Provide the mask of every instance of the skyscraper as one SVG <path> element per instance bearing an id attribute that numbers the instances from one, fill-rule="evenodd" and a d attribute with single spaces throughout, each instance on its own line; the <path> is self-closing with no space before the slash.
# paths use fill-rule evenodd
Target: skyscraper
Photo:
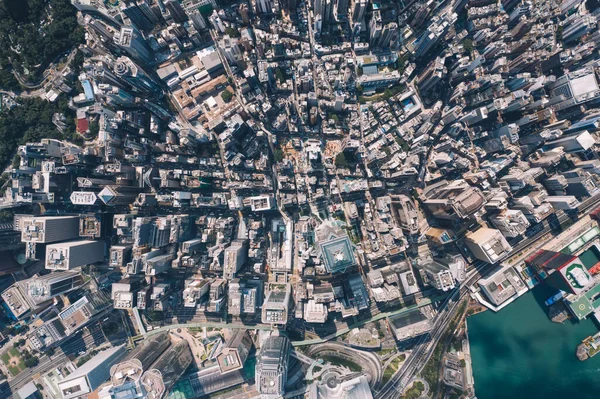
<path id="1" fill-rule="evenodd" d="M 136 27 L 142 30 L 151 30 L 158 21 L 158 19 L 149 6 L 145 1 L 141 1 L 136 4 L 132 3 L 128 5 L 123 5 L 122 11 L 131 21 Z"/>
<path id="2" fill-rule="evenodd" d="M 81 397 L 91 393 L 110 377 L 110 367 L 126 355 L 125 347 L 122 345 L 101 352 L 85 363 L 58 383 L 58 387 L 63 399 L 73 399 Z"/>
<path id="3" fill-rule="evenodd" d="M 164 4 L 172 18 L 177 22 L 180 23 L 187 21 L 188 17 L 185 11 L 182 6 L 178 0 L 164 0 Z"/>
<path id="4" fill-rule="evenodd" d="M 258 391 L 264 399 L 273 399 L 282 397 L 285 392 L 285 384 L 287 380 L 287 374 L 291 345 L 288 337 L 278 336 L 270 336 L 263 344 L 257 362 L 255 372 L 255 383 Z"/>
<path id="5" fill-rule="evenodd" d="M 183 374 L 193 361 L 193 356 L 187 341 L 182 340 L 175 345 L 164 352 L 153 365 L 151 369 L 145 372 L 142 376 L 141 382 L 145 389 L 146 393 L 148 399 L 160 399 L 168 391 Z"/>
<path id="6" fill-rule="evenodd" d="M 48 245 L 46 249 L 46 257 L 45 268 L 52 270 L 70 270 L 77 267 L 101 261 L 104 259 L 104 242 L 100 241 L 83 240 L 79 241 Z"/>

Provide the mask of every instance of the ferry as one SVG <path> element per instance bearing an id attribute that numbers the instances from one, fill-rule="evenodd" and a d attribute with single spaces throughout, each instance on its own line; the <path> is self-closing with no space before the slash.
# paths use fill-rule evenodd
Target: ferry
<path id="1" fill-rule="evenodd" d="M 563 291 L 561 290 L 553 296 L 546 300 L 545 303 L 546 306 L 550 306 L 558 301 L 562 300 L 565 296 L 567 294 Z"/>
<path id="2" fill-rule="evenodd" d="M 577 356 L 580 361 L 583 361 L 596 355 L 600 350 L 600 332 L 592 336 L 585 338 L 580 345 L 578 345 L 576 353 Z"/>

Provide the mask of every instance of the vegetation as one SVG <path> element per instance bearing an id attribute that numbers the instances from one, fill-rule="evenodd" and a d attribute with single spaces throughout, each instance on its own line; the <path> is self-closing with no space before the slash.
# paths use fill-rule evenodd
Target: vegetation
<path id="1" fill-rule="evenodd" d="M 227 89 L 226 89 L 221 93 L 221 97 L 224 102 L 227 103 L 231 102 L 231 101 L 233 97 L 233 93 L 232 93 Z"/>
<path id="2" fill-rule="evenodd" d="M 280 148 L 276 148 L 274 151 L 274 159 L 277 163 L 282 161 L 284 157 L 284 153 L 283 152 Z"/>
<path id="3" fill-rule="evenodd" d="M 232 27 L 227 27 L 225 30 L 225 34 L 229 35 L 231 37 L 240 37 L 240 34 L 238 30 Z"/>
<path id="4" fill-rule="evenodd" d="M 387 100 L 391 98 L 397 94 L 403 92 L 406 86 L 399 84 L 386 89 L 381 93 L 375 94 L 371 96 L 359 96 L 359 103 L 364 104 L 369 101 L 382 101 Z"/>
<path id="5" fill-rule="evenodd" d="M 467 38 L 465 38 L 462 42 L 464 48 L 467 52 L 472 53 L 474 49 L 473 41 L 471 39 Z"/>
<path id="6" fill-rule="evenodd" d="M 67 50 L 73 49 L 79 44 L 84 42 L 84 30 L 78 26 L 75 9 L 68 0 L 6 0 L 0 3 L 0 18 L 3 22 L 0 26 L 0 38 L 4 44 L 0 49 L 0 69 L 4 72 L 0 73 L 0 84 L 8 84 L 5 88 L 16 89 L 15 82 L 8 76 L 10 63 L 17 72 L 34 81 L 40 78 L 43 70 L 61 54 Z"/>
<path id="7" fill-rule="evenodd" d="M 68 101 L 66 96 L 61 96 L 53 103 L 37 98 L 26 98 L 20 99 L 20 106 L 15 107 L 0 114 L 0 167 L 5 168 L 11 162 L 18 146 L 27 142 L 35 142 L 45 138 L 65 139 L 79 144 L 82 140 L 75 132 L 75 116 L 73 111 L 68 108 Z M 67 115 L 67 128 L 64 134 L 60 133 L 52 122 L 53 115 L 58 112 Z"/>
<path id="8" fill-rule="evenodd" d="M 556 30 L 555 35 L 556 41 L 558 42 L 562 41 L 563 30 L 563 26 L 561 25 L 559 25 Z"/>
<path id="9" fill-rule="evenodd" d="M 413 384 L 411 388 L 407 390 L 403 398 L 408 399 L 418 399 L 421 395 L 425 388 L 423 383 L 419 381 L 418 381 Z"/>
<path id="10" fill-rule="evenodd" d="M 277 80 L 281 83 L 284 83 L 286 79 L 285 73 L 283 72 L 281 68 L 277 67 L 275 71 L 275 75 Z"/>
<path id="11" fill-rule="evenodd" d="M 394 358 L 390 363 L 386 369 L 385 368 L 382 380 L 382 384 L 386 384 L 391 378 L 398 370 L 401 364 L 405 361 L 406 357 L 406 355 L 405 354 L 401 354 Z"/>
<path id="12" fill-rule="evenodd" d="M 431 357 L 425 366 L 421 373 L 422 378 L 426 380 L 431 390 L 430 395 L 434 398 L 440 386 L 439 371 L 442 358 L 445 353 L 448 346 L 454 338 L 454 331 L 459 321 L 461 320 L 467 305 L 467 301 L 463 301 L 458 309 L 458 313 L 450 323 L 443 336 L 437 344 Z"/>
<path id="13" fill-rule="evenodd" d="M 12 222 L 14 217 L 14 213 L 12 210 L 6 209 L 4 210 L 0 210 L 0 222 Z"/>

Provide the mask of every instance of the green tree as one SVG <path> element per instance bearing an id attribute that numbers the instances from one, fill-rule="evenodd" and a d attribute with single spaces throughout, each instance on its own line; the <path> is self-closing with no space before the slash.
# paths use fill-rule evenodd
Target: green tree
<path id="1" fill-rule="evenodd" d="M 224 102 L 227 103 L 231 102 L 231 101 L 233 97 L 233 93 L 232 93 L 227 89 L 226 89 L 221 93 L 221 97 Z"/>
<path id="2" fill-rule="evenodd" d="M 239 31 L 235 28 L 231 27 L 227 27 L 225 30 L 225 34 L 229 35 L 231 37 L 236 37 L 234 38 L 240 37 L 240 35 Z"/>
<path id="3" fill-rule="evenodd" d="M 556 30 L 555 35 L 556 41 L 560 42 L 561 41 L 562 41 L 563 30 L 563 26 L 561 25 L 559 25 Z"/>
<path id="4" fill-rule="evenodd" d="M 283 152 L 280 148 L 276 148 L 274 151 L 274 161 L 278 163 L 282 161 L 284 157 L 284 153 Z"/>
<path id="5" fill-rule="evenodd" d="M 280 83 L 284 83 L 286 79 L 285 80 L 285 75 L 281 69 L 282 68 L 278 68 L 280 67 L 276 68 L 275 73 L 276 78 Z"/>
<path id="6" fill-rule="evenodd" d="M 462 43 L 464 48 L 467 52 L 472 53 L 474 49 L 473 42 L 471 39 L 467 38 L 465 38 Z"/>
<path id="7" fill-rule="evenodd" d="M 27 357 L 29 358 L 25 359 L 24 364 L 29 368 L 35 367 L 39 362 L 39 360 L 37 357 L 33 356 L 31 357 Z"/>

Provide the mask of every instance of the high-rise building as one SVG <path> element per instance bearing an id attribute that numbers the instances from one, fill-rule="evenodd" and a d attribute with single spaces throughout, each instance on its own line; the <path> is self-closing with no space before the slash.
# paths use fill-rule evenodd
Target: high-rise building
<path id="1" fill-rule="evenodd" d="M 144 93 L 160 93 L 161 89 L 159 84 L 147 73 L 142 68 L 127 57 L 119 57 L 114 65 L 114 71 L 117 76 L 133 87 L 134 91 Z"/>
<path id="2" fill-rule="evenodd" d="M 163 4 L 169 12 L 170 16 L 176 21 L 174 22 L 182 23 L 188 20 L 187 15 L 181 4 L 178 0 L 165 0 Z"/>
<path id="3" fill-rule="evenodd" d="M 63 399 L 72 399 L 84 397 L 90 394 L 110 377 L 110 369 L 112 365 L 116 363 L 125 356 L 126 352 L 124 345 L 111 348 L 99 353 L 85 363 L 75 371 L 64 378 L 58 383 L 58 387 Z"/>
<path id="4" fill-rule="evenodd" d="M 267 14 L 272 13 L 273 7 L 273 5 L 272 0 L 255 0 L 255 13 L 258 14 Z"/>
<path id="5" fill-rule="evenodd" d="M 146 398 L 151 399 L 161 399 L 171 388 L 183 374 L 194 360 L 188 342 L 182 339 L 180 342 L 166 350 L 156 361 L 149 370 L 145 371 L 141 378 L 141 383 L 146 391 Z"/>
<path id="6" fill-rule="evenodd" d="M 495 227 L 507 238 L 514 238 L 524 234 L 527 229 L 530 225 L 530 223 L 521 210 L 507 209 L 490 217 L 490 220 Z"/>
<path id="7" fill-rule="evenodd" d="M 360 22 L 363 18 L 367 7 L 369 2 L 368 0 L 354 0 L 353 7 L 352 19 L 354 23 L 356 23 Z"/>
<path id="8" fill-rule="evenodd" d="M 348 12 L 348 0 L 337 0 L 336 5 L 336 11 L 335 11 L 338 16 L 345 16 Z"/>
<path id="9" fill-rule="evenodd" d="M 246 239 L 235 239 L 231 244 L 224 252 L 223 278 L 228 280 L 232 280 L 235 276 L 236 272 L 241 268 L 246 261 L 248 252 L 248 245 Z"/>
<path id="10" fill-rule="evenodd" d="M 161 354 L 171 346 L 171 342 L 167 332 L 163 332 L 152 336 L 145 339 L 129 353 L 125 359 L 111 367 L 110 374 L 111 381 L 114 386 L 120 386 L 129 381 L 138 382 L 144 372 L 151 367 Z"/>
<path id="11" fill-rule="evenodd" d="M 289 284 L 284 291 L 278 291 L 272 290 L 268 292 L 262 307 L 262 322 L 264 323 L 276 325 L 283 325 L 287 324 L 289 312 L 290 294 Z"/>
<path id="12" fill-rule="evenodd" d="M 70 270 L 77 267 L 101 261 L 104 259 L 104 241 L 99 241 L 83 240 L 81 241 L 68 242 L 48 245 L 46 249 L 46 255 L 45 268 L 52 270 Z"/>
<path id="13" fill-rule="evenodd" d="M 21 239 L 23 242 L 40 243 L 52 243 L 77 238 L 79 235 L 79 216 L 73 216 L 38 217 L 30 216 L 22 216 L 19 221 L 19 227 L 21 231 Z"/>
<path id="14" fill-rule="evenodd" d="M 135 60 L 144 64 L 150 64 L 154 62 L 154 52 L 144 37 L 134 26 L 130 27 L 123 27 L 118 33 L 113 36 L 113 43 Z"/>
<path id="15" fill-rule="evenodd" d="M 123 5 L 122 11 L 131 21 L 135 26 L 142 30 L 151 30 L 158 22 L 158 18 L 154 13 L 149 5 L 143 0 L 136 3 L 131 3 L 128 5 Z"/>
<path id="16" fill-rule="evenodd" d="M 248 331 L 243 329 L 233 329 L 226 341 L 222 350 L 217 356 L 217 360 L 221 373 L 225 374 L 233 371 L 242 369 L 244 364 L 253 345 L 252 339 L 248 333 Z"/>
<path id="17" fill-rule="evenodd" d="M 498 230 L 483 227 L 474 232 L 470 232 L 466 234 L 465 244 L 477 259 L 478 259 L 491 264 L 495 264 L 508 255 L 512 251 L 512 247 L 506 240 L 500 231 Z"/>
<path id="18" fill-rule="evenodd" d="M 287 379 L 287 373 L 289 362 L 289 356 L 291 349 L 291 345 L 288 337 L 278 336 L 270 336 L 262 345 L 256 366 L 255 373 L 255 383 L 258 391 L 263 399 L 274 399 L 282 397 L 285 392 L 285 386 Z"/>

